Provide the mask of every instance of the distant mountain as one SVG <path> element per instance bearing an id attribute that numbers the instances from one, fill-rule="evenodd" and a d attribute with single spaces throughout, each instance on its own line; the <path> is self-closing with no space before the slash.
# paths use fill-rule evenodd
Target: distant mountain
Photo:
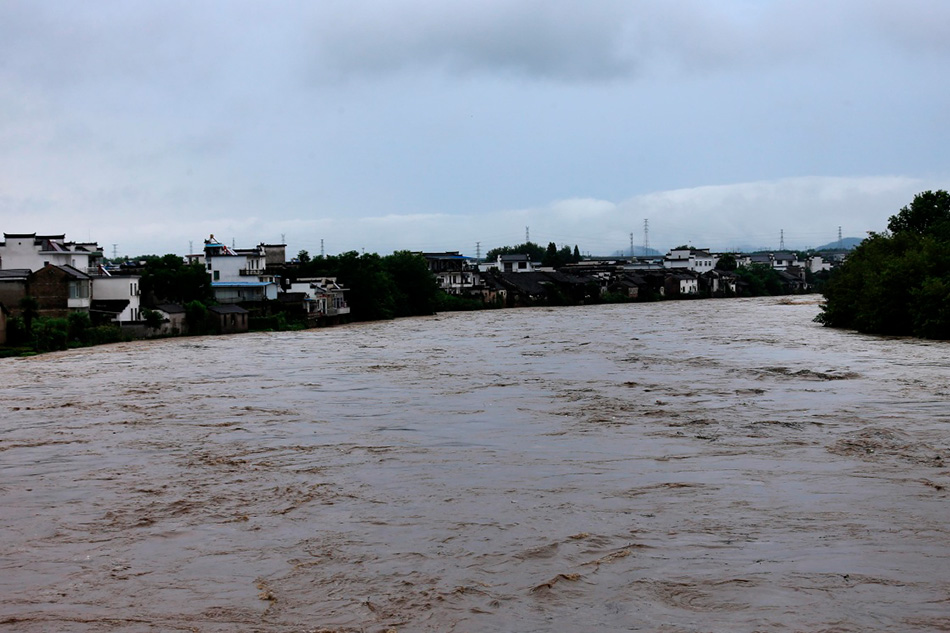
<path id="1" fill-rule="evenodd" d="M 863 238 L 847 237 L 848 238 L 843 238 L 839 241 L 834 241 L 814 248 L 813 250 L 819 251 L 826 250 L 833 250 L 844 249 L 851 250 L 863 241 Z"/>

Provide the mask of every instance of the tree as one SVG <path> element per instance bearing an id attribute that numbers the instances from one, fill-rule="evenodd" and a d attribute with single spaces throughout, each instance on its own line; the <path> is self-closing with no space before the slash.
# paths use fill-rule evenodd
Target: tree
<path id="1" fill-rule="evenodd" d="M 33 320 L 39 316 L 39 301 L 34 297 L 28 295 L 19 300 L 19 305 L 27 336 L 29 336 L 32 331 Z"/>
<path id="2" fill-rule="evenodd" d="M 152 255 L 142 257 L 145 263 L 141 279 L 142 293 L 150 300 L 157 303 L 164 301 L 182 304 L 197 300 L 204 302 L 210 301 L 212 297 L 211 281 L 207 272 L 201 264 L 186 264 L 179 255 L 167 254 L 160 257 Z"/>
<path id="3" fill-rule="evenodd" d="M 530 260 L 534 262 L 542 262 L 547 251 L 540 245 L 530 242 L 513 246 L 504 246 L 489 250 L 485 257 L 486 261 L 496 260 L 498 255 L 502 255 L 521 254 L 528 255 Z"/>
<path id="4" fill-rule="evenodd" d="M 305 264 L 309 263 L 312 260 L 307 250 L 300 250 L 297 255 L 297 259 L 300 263 Z"/>
<path id="5" fill-rule="evenodd" d="M 189 334 L 200 334 L 205 332 L 207 321 L 207 308 L 204 303 L 198 300 L 192 300 L 185 305 L 185 317 L 189 330 Z"/>
<path id="6" fill-rule="evenodd" d="M 383 259 L 384 268 L 395 287 L 395 316 L 410 316 L 435 314 L 439 303 L 440 290 L 437 280 L 429 269 L 427 261 L 422 255 L 406 251 L 398 251 Z"/>
<path id="7" fill-rule="evenodd" d="M 929 190 L 916 195 L 910 205 L 902 207 L 898 214 L 890 217 L 888 223 L 888 230 L 893 234 L 908 232 L 920 235 L 937 235 L 946 240 L 950 235 L 950 193 L 943 190 L 933 191 Z"/>
<path id="8" fill-rule="evenodd" d="M 717 261 L 715 268 L 716 270 L 727 271 L 735 271 L 738 267 L 736 258 L 731 253 L 725 253 Z"/>
<path id="9" fill-rule="evenodd" d="M 155 310 L 147 309 L 148 308 L 141 310 L 141 315 L 142 319 L 145 323 L 146 328 L 153 331 L 160 329 L 163 322 L 163 318 L 161 313 Z"/>

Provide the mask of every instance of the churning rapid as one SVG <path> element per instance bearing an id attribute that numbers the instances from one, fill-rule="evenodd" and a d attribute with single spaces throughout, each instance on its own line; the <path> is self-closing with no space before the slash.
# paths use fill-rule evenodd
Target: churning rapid
<path id="1" fill-rule="evenodd" d="M 137 342 L 0 362 L 0 624 L 5 631 L 658 631 L 950 631 L 950 440 L 950 347 L 946 343 L 868 337 L 815 325 L 815 299 L 695 301 L 464 313 L 309 331 Z"/>

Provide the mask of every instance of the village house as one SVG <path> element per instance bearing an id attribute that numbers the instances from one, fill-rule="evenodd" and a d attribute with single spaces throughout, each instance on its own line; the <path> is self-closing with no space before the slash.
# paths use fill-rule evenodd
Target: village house
<path id="1" fill-rule="evenodd" d="M 210 306 L 208 309 L 208 322 L 210 327 L 215 333 L 222 334 L 239 333 L 248 331 L 248 311 L 241 307 L 233 304 L 224 305 Z"/>
<path id="2" fill-rule="evenodd" d="M 135 274 L 127 274 L 111 273 L 100 265 L 97 270 L 90 275 L 92 282 L 92 299 L 90 307 L 90 315 L 94 322 L 112 322 L 120 325 L 133 323 L 141 320 L 141 307 L 140 276 Z"/>
<path id="3" fill-rule="evenodd" d="M 487 272 L 491 270 L 496 270 L 501 272 L 510 273 L 516 272 L 521 273 L 534 272 L 537 268 L 531 261 L 529 255 L 519 254 L 510 254 L 506 255 L 498 255 L 495 262 L 484 262 L 477 265 L 480 272 Z"/>
<path id="4" fill-rule="evenodd" d="M 663 266 L 668 269 L 675 270 L 684 270 L 703 273 L 714 269 L 719 257 L 709 253 L 708 249 L 699 249 L 688 247 L 686 248 L 673 249 L 663 258 Z"/>
<path id="5" fill-rule="evenodd" d="M 700 289 L 712 297 L 735 296 L 738 292 L 738 285 L 739 277 L 735 272 L 714 269 L 700 275 Z"/>
<path id="6" fill-rule="evenodd" d="M 263 245 L 250 249 L 235 250 L 218 241 L 212 235 L 205 241 L 204 258 L 206 270 L 211 277 L 211 285 L 215 300 L 222 304 L 233 304 L 277 299 L 278 285 L 276 277 L 266 272 L 266 253 Z"/>
<path id="7" fill-rule="evenodd" d="M 335 277 L 315 277 L 311 278 L 299 278 L 295 281 L 285 283 L 281 295 L 281 300 L 287 303 L 300 301 L 303 313 L 310 317 L 317 319 L 326 317 L 332 319 L 344 316 L 350 313 L 350 309 L 345 300 L 346 289 L 340 285 Z"/>
<path id="8" fill-rule="evenodd" d="M 0 244 L 0 269 L 28 269 L 32 271 L 38 271 L 48 264 L 60 266 L 69 266 L 85 274 L 98 267 L 102 259 L 102 250 L 96 243 L 86 243 L 66 242 L 64 234 L 58 235 L 16 234 L 4 233 L 4 240 Z"/>
<path id="9" fill-rule="evenodd" d="M 188 332 L 186 317 L 186 312 L 183 306 L 176 304 L 166 304 L 158 304 L 153 308 L 162 318 L 162 324 L 157 333 L 163 335 L 174 335 L 183 334 Z"/>
<path id="10" fill-rule="evenodd" d="M 683 272 L 676 272 L 667 274 L 664 280 L 665 296 L 669 298 L 698 295 L 699 291 L 699 275 L 691 271 L 684 270 Z"/>
<path id="11" fill-rule="evenodd" d="M 60 265 L 48 264 L 39 270 L 30 273 L 27 286 L 29 294 L 37 300 L 39 316 L 62 318 L 75 311 L 89 312 L 92 298 L 92 280 L 90 276 L 69 265 Z"/>
<path id="12" fill-rule="evenodd" d="M 6 305 L 13 314 L 18 314 L 20 301 L 28 295 L 28 281 L 32 270 L 24 268 L 25 269 L 0 269 L 0 303 Z"/>
<path id="13" fill-rule="evenodd" d="M 421 253 L 427 262 L 429 269 L 435 277 L 441 289 L 450 295 L 469 295 L 478 289 L 481 283 L 478 267 L 472 263 L 471 259 L 456 252 L 432 253 Z"/>

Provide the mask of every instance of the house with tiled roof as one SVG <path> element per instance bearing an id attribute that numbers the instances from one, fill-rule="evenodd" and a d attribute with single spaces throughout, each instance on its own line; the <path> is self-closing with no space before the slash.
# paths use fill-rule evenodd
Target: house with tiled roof
<path id="1" fill-rule="evenodd" d="M 28 293 L 37 300 L 39 315 L 43 317 L 66 317 L 72 311 L 89 311 L 92 299 L 92 279 L 88 274 L 68 265 L 48 264 L 39 270 L 31 272 L 27 282 Z"/>
<path id="2" fill-rule="evenodd" d="M 48 264 L 63 266 L 70 266 L 84 273 L 96 268 L 102 261 L 102 249 L 95 243 L 85 243 L 69 242 L 65 240 L 65 234 L 51 235 L 3 233 L 4 240 L 0 243 L 0 269 L 28 269 L 32 271 L 38 271 Z"/>

